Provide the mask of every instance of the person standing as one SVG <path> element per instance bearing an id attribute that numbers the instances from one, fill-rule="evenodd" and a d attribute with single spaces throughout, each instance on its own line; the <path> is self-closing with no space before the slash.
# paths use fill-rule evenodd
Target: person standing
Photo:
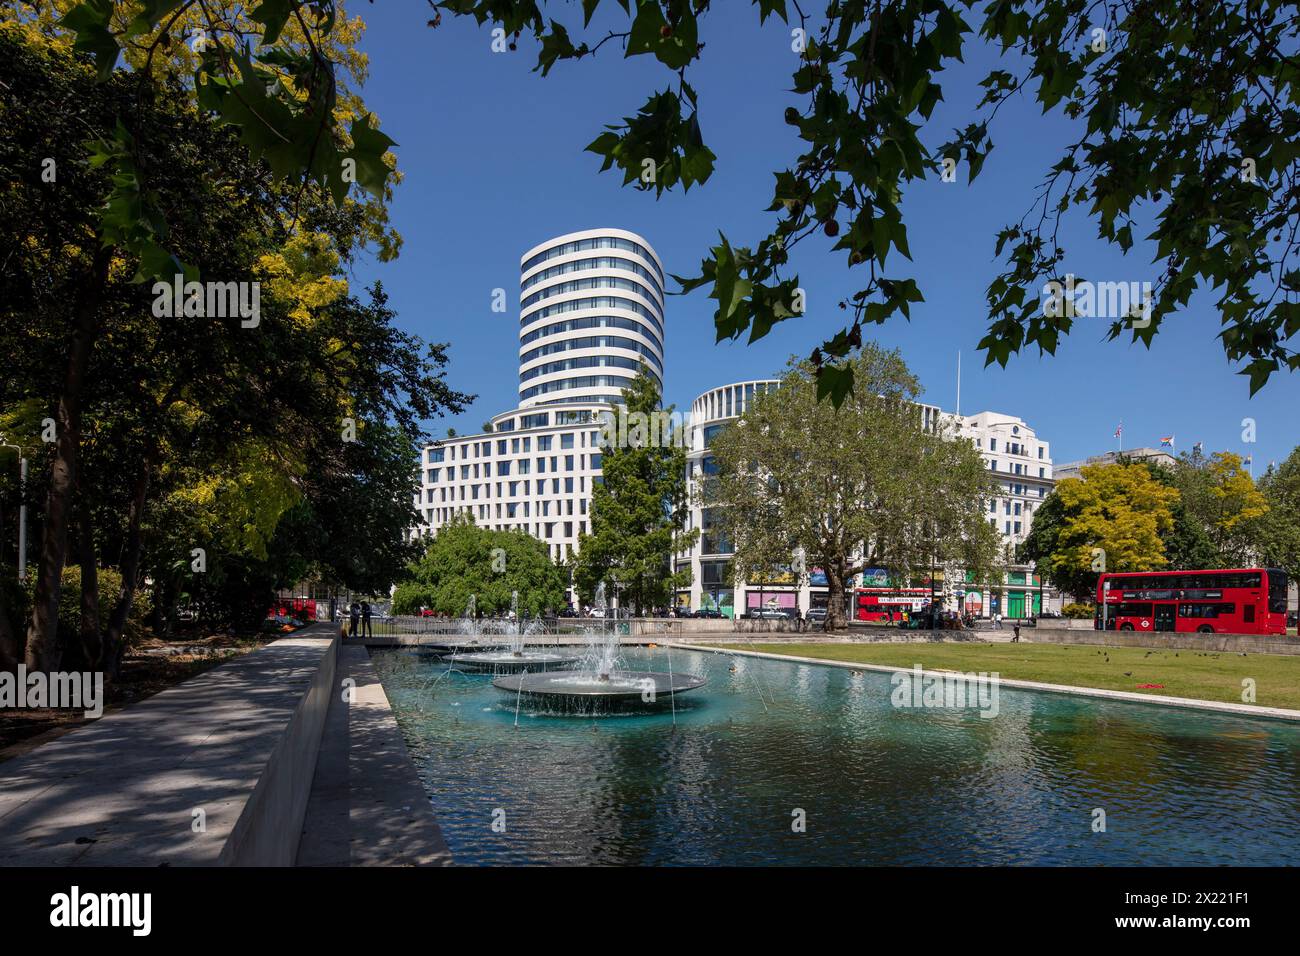
<path id="1" fill-rule="evenodd" d="M 353 600 L 349 606 L 349 637 L 357 637 L 358 626 L 360 615 L 360 606 L 357 601 Z"/>
<path id="2" fill-rule="evenodd" d="M 1016 622 L 1013 626 L 1013 635 L 1012 642 L 1014 643 L 1019 642 L 1020 638 L 1020 624 Z"/>
<path id="3" fill-rule="evenodd" d="M 362 601 L 360 607 L 362 627 L 362 637 L 373 637 L 371 621 L 372 617 L 372 608 L 368 601 Z"/>

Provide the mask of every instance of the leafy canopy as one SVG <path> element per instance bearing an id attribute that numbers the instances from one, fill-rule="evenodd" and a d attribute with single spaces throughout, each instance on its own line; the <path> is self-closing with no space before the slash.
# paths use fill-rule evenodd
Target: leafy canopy
<path id="1" fill-rule="evenodd" d="M 1300 183 L 1300 20 L 1282 0 L 1190 4 L 1182 0 L 1106 3 L 1089 0 L 827 0 L 820 13 L 795 1 L 753 0 L 759 21 L 780 20 L 791 34 L 790 87 L 797 101 L 783 112 L 799 143 L 786 162 L 774 155 L 773 227 L 755 243 L 738 244 L 723 235 L 693 276 L 677 278 L 683 291 L 708 287 L 718 339 L 758 340 L 776 323 L 802 314 L 799 277 L 786 269 L 793 248 L 818 236 L 862 276 L 859 290 L 839 305 L 852 315 L 847 325 L 812 351 L 811 362 L 836 406 L 852 391 L 855 371 L 846 358 L 861 342 L 863 327 L 909 314 L 923 293 L 900 260 L 911 260 L 903 199 L 908 186 L 948 175 L 973 182 L 993 150 L 998 111 L 1009 99 L 1029 93 L 1046 113 L 1062 114 L 1074 129 L 1054 161 L 995 238 L 1002 267 L 986 288 L 985 362 L 1006 365 L 1010 356 L 1032 346 L 1052 355 L 1075 324 L 1072 310 L 1047 315 L 1041 290 L 1074 272 L 1058 235 L 1071 214 L 1091 219 L 1100 239 L 1128 254 L 1154 219 L 1154 300 L 1149 322 L 1118 317 L 1108 334 L 1151 345 L 1165 320 L 1187 305 L 1195 289 L 1214 289 L 1223 353 L 1248 376 L 1252 395 L 1278 370 L 1300 368 L 1300 352 L 1290 343 L 1300 331 L 1300 271 L 1293 265 Z M 539 72 L 621 45 L 625 57 L 652 56 L 673 76 L 669 88 L 652 92 L 640 109 L 608 127 L 587 147 L 638 189 L 656 192 L 708 182 L 716 160 L 702 133 L 704 105 L 687 75 L 705 53 L 702 23 L 720 5 L 704 0 L 583 0 L 581 29 L 565 27 L 549 12 L 572 19 L 572 5 L 533 0 L 440 0 L 440 9 L 537 39 Z M 978 43 L 995 58 L 964 128 L 935 130 L 934 109 L 946 97 L 940 79 Z M 592 20 L 616 24 L 598 39 Z"/>

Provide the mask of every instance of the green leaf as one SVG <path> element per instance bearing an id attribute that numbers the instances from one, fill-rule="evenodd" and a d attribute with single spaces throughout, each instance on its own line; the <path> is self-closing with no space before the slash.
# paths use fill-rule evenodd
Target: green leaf
<path id="1" fill-rule="evenodd" d="M 344 155 L 356 161 L 356 182 L 374 196 L 382 199 L 385 185 L 391 170 L 382 157 L 396 142 L 372 124 L 372 113 L 353 121 L 350 131 L 354 146 Z"/>
<path id="2" fill-rule="evenodd" d="M 120 49 L 118 42 L 109 29 L 112 12 L 112 0 L 84 0 L 62 17 L 61 25 L 75 34 L 73 49 L 91 54 L 95 58 L 98 77 L 104 81 L 112 75 Z"/>
<path id="3" fill-rule="evenodd" d="M 249 15 L 251 19 L 264 25 L 262 43 L 268 45 L 276 43 L 286 23 L 297 5 L 293 0 L 263 0 Z"/>

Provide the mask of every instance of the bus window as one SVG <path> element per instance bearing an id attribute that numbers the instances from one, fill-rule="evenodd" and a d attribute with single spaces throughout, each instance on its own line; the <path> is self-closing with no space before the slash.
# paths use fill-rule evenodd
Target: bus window
<path id="1" fill-rule="evenodd" d="M 1268 609 L 1270 613 L 1285 614 L 1287 610 L 1287 596 L 1288 586 L 1287 575 L 1281 570 L 1272 569 L 1267 572 L 1269 585 L 1268 600 Z"/>
<path id="2" fill-rule="evenodd" d="M 1229 616 L 1234 613 L 1235 605 L 1231 603 L 1181 603 L 1179 607 L 1179 616 L 1187 618 L 1216 618 L 1220 616 Z"/>
<path id="3" fill-rule="evenodd" d="M 1244 621 L 1246 623 L 1255 623 L 1255 605 L 1247 603 L 1243 605 Z"/>

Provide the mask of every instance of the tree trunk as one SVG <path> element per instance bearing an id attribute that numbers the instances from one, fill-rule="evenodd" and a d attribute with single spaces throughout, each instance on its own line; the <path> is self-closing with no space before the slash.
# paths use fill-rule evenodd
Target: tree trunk
<path id="1" fill-rule="evenodd" d="M 28 629 L 25 657 L 28 668 L 45 672 L 57 670 L 62 656 L 57 620 L 62 573 L 66 559 L 69 519 L 75 485 L 79 448 L 82 399 L 91 351 L 99 330 L 98 309 L 100 295 L 106 279 L 111 250 L 101 247 L 96 251 L 89 278 L 78 288 L 74 308 L 75 324 L 64 386 L 57 405 L 55 457 L 50 477 L 43 523 L 42 548 L 37 573 L 32 614 Z"/>
<path id="2" fill-rule="evenodd" d="M 138 582 L 142 544 L 141 523 L 147 499 L 150 476 L 156 452 L 155 445 L 146 454 L 136 479 L 129 511 L 128 528 L 121 569 L 122 580 L 119 598 L 110 617 L 104 640 L 103 665 L 106 675 L 116 678 L 124 650 L 123 633 L 131 611 Z"/>
<path id="3" fill-rule="evenodd" d="M 84 500 L 80 508 L 79 533 L 79 554 L 81 578 L 80 637 L 81 651 L 85 664 L 91 670 L 101 670 L 103 647 L 100 628 L 97 570 L 97 560 L 92 519 Z"/>
<path id="4" fill-rule="evenodd" d="M 21 657 L 21 649 L 9 617 L 9 610 L 4 599 L 4 590 L 0 586 L 0 671 L 9 672 L 16 672 L 17 665 Z"/>
<path id="5" fill-rule="evenodd" d="M 845 589 L 842 565 L 837 562 L 827 561 L 825 570 L 827 577 L 827 605 L 824 629 L 827 633 L 843 628 L 845 624 L 843 610 Z"/>

